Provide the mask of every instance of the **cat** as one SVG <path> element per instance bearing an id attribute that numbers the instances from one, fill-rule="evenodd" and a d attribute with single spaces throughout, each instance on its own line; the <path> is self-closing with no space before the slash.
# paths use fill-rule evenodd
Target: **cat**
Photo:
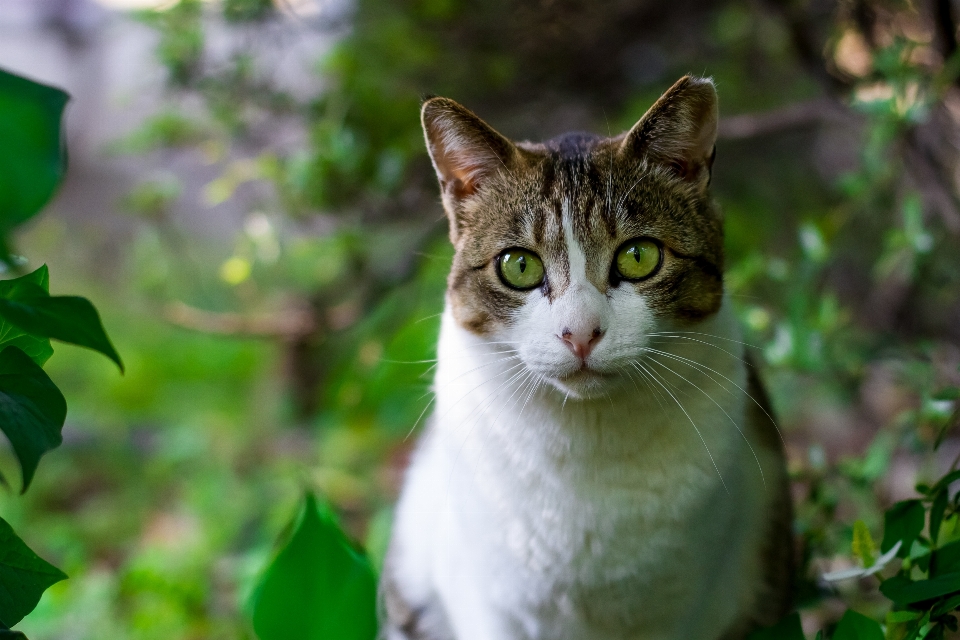
<path id="1" fill-rule="evenodd" d="M 381 584 L 382 637 L 391 640 L 734 640 L 758 626 L 775 623 L 789 608 L 792 577 L 791 507 L 782 442 L 753 369 L 747 364 L 734 314 L 723 292 L 723 219 L 709 192 L 718 121 L 717 93 L 711 80 L 686 76 L 667 90 L 630 131 L 613 138 L 573 133 L 540 144 L 511 142 L 457 102 L 437 97 L 422 104 L 422 122 L 455 249 L 439 336 L 434 410 L 405 476 Z"/>

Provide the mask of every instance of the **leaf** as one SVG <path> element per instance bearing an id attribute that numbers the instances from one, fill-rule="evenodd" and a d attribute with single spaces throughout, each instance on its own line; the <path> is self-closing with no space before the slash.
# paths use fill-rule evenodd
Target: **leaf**
<path id="1" fill-rule="evenodd" d="M 748 636 L 747 640 L 806 640 L 802 628 L 799 614 L 795 612 L 788 615 L 779 621 L 776 625 L 754 631 Z"/>
<path id="2" fill-rule="evenodd" d="M 935 544 L 937 541 L 948 501 L 948 492 L 947 488 L 942 488 L 935 496 L 931 507 L 929 528 L 931 540 Z"/>
<path id="3" fill-rule="evenodd" d="M 8 628 L 14 626 L 35 608 L 44 591 L 52 585 L 67 578 L 64 573 L 35 554 L 16 534 L 8 523 L 0 517 L 0 586 L 0 622 Z"/>
<path id="4" fill-rule="evenodd" d="M 940 390 L 932 396 L 932 399 L 936 401 L 947 401 L 960 399 L 960 388 L 956 387 L 947 387 Z"/>
<path id="5" fill-rule="evenodd" d="M 27 282 L 16 284 L 9 297 L 0 298 L 0 316 L 22 330 L 32 334 L 86 347 L 102 353 L 115 362 L 122 372 L 124 368 L 120 358 L 107 336 L 95 307 L 86 298 L 71 296 L 51 296 L 40 287 Z"/>
<path id="6" fill-rule="evenodd" d="M 956 540 L 934 551 L 930 569 L 931 577 L 954 572 L 960 572 L 960 540 Z"/>
<path id="7" fill-rule="evenodd" d="M 883 541 L 881 545 L 881 551 L 885 552 L 892 548 L 897 542 L 902 540 L 903 544 L 898 555 L 904 557 L 908 554 L 913 542 L 923 529 L 925 522 L 925 511 L 922 504 L 919 500 L 908 500 L 896 503 L 886 511 Z"/>
<path id="8" fill-rule="evenodd" d="M 0 354 L 0 427 L 10 442 L 21 466 L 23 491 L 29 486 L 41 456 L 46 452 L 60 445 L 62 441 L 61 431 L 66 415 L 66 402 L 59 390 L 42 369 L 17 347 L 7 347 Z"/>
<path id="9" fill-rule="evenodd" d="M 16 346 L 29 355 L 38 365 L 42 366 L 54 352 L 48 338 L 31 335 L 0 317 L 0 350 L 7 346 Z M 0 297 L 6 298 L 16 295 L 22 283 L 29 283 L 40 287 L 46 292 L 49 288 L 49 274 L 45 264 L 34 271 L 18 278 L 0 281 Z"/>
<path id="10" fill-rule="evenodd" d="M 902 576 L 896 576 L 885 581 L 880 586 L 880 592 L 897 604 L 902 606 L 933 599 L 942 596 L 960 591 L 960 572 L 952 572 L 926 580 L 912 581 Z"/>
<path id="11" fill-rule="evenodd" d="M 63 176 L 66 160 L 61 135 L 61 122 L 63 110 L 69 98 L 68 94 L 58 89 L 31 81 L 25 78 L 0 70 L 0 141 L 0 203 L 0 239 L 14 227 L 35 215 L 49 200 Z"/>
<path id="12" fill-rule="evenodd" d="M 368 561 L 351 547 L 327 507 L 318 507 L 316 498 L 308 493 L 296 518 L 293 535 L 268 568 L 255 590 L 252 600 L 253 626 L 260 640 L 331 640 L 373 640 L 377 632 L 376 605 L 376 579 Z"/>
<path id="13" fill-rule="evenodd" d="M 853 527 L 852 551 L 854 555 L 860 559 L 864 567 L 869 567 L 875 562 L 874 558 L 875 544 L 867 526 L 862 520 L 856 520 Z"/>
<path id="14" fill-rule="evenodd" d="M 26 636 L 22 632 L 8 629 L 0 629 L 0 640 L 27 640 Z"/>
<path id="15" fill-rule="evenodd" d="M 832 640 L 884 640 L 884 634 L 879 623 L 852 610 L 848 610 L 841 619 L 837 627 L 832 636 Z"/>

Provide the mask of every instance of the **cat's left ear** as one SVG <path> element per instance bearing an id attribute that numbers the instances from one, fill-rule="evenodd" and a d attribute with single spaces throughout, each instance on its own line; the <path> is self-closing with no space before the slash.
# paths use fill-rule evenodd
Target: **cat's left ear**
<path id="1" fill-rule="evenodd" d="M 716 90 L 711 79 L 685 76 L 668 89 L 626 135 L 620 147 L 620 153 L 643 157 L 668 166 L 685 180 L 706 186 L 709 182 L 714 155 L 718 121 L 718 102 Z"/>
<path id="2" fill-rule="evenodd" d="M 488 180 L 501 171 L 513 166 L 517 160 L 518 150 L 511 142 L 470 111 L 453 100 L 437 97 L 429 100 L 423 104 L 421 115 L 427 146 L 445 198 L 459 201 L 472 195 Z"/>

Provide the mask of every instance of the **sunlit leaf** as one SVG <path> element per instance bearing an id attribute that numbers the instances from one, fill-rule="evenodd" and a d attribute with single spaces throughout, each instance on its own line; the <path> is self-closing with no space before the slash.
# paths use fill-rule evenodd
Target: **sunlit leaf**
<path id="1" fill-rule="evenodd" d="M 37 364 L 42 366 L 49 358 L 54 353 L 49 339 L 31 334 L 14 325 L 0 316 L 0 351 L 7 346 L 16 346 L 29 355 Z M 34 271 L 18 278 L 0 281 L 0 297 L 9 298 L 17 294 L 21 289 L 20 285 L 25 282 L 40 287 L 46 293 L 49 289 L 49 273 L 45 264 Z"/>
<path id="2" fill-rule="evenodd" d="M 31 81 L 0 69 L 0 138 L 3 142 L 0 146 L 0 237 L 4 236 L 15 226 L 35 215 L 49 200 L 63 176 L 65 165 L 65 156 L 61 139 L 61 116 L 69 96 L 61 90 Z"/>
<path id="3" fill-rule="evenodd" d="M 802 628 L 799 613 L 791 613 L 775 625 L 771 627 L 757 630 L 750 634 L 747 640 L 806 640 Z"/>
<path id="4" fill-rule="evenodd" d="M 60 445 L 62 441 L 61 431 L 66 415 L 66 402 L 59 390 L 42 369 L 17 347 L 7 347 L 0 354 L 0 427 L 9 440 L 21 466 L 23 491 L 29 486 L 41 457 L 46 452 Z"/>
<path id="5" fill-rule="evenodd" d="M 0 587 L 0 622 L 8 628 L 14 626 L 35 608 L 44 591 L 52 585 L 67 578 L 64 573 L 35 554 L 16 534 L 8 523 L 0 517 Z"/>
<path id="6" fill-rule="evenodd" d="M 884 534 L 880 551 L 885 552 L 892 548 L 897 542 L 902 540 L 903 544 L 898 555 L 905 557 L 908 553 L 913 542 L 921 532 L 925 523 L 925 511 L 922 504 L 919 500 L 907 500 L 895 504 L 886 511 L 884 522 Z"/>
<path id="7" fill-rule="evenodd" d="M 86 347 L 104 354 L 116 363 L 123 371 L 123 365 L 119 355 L 108 338 L 95 307 L 86 298 L 71 296 L 51 296 L 40 287 L 27 282 L 18 282 L 9 296 L 0 298 L 0 317 L 21 329 L 36 335 Z"/>
<path id="8" fill-rule="evenodd" d="M 852 610 L 848 610 L 841 619 L 832 637 L 832 640 L 884 640 L 884 635 L 880 624 L 875 621 Z"/>
<path id="9" fill-rule="evenodd" d="M 377 631 L 376 608 L 376 579 L 368 561 L 351 547 L 327 507 L 319 505 L 313 495 L 306 495 L 295 521 L 292 536 L 268 568 L 254 592 L 252 603 L 254 629 L 261 640 L 373 640 Z"/>

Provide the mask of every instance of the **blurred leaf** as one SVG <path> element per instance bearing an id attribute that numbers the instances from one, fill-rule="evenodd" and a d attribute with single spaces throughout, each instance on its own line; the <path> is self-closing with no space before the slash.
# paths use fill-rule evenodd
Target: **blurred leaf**
<path id="1" fill-rule="evenodd" d="M 305 498 L 295 522 L 293 535 L 268 568 L 254 592 L 252 603 L 254 629 L 261 640 L 331 640 L 373 640 L 377 633 L 376 605 L 376 580 L 368 561 L 351 547 L 328 508 L 318 506 L 316 498 L 310 493 Z"/>
<path id="2" fill-rule="evenodd" d="M 848 610 L 841 619 L 832 637 L 832 640 L 884 640 L 884 635 L 881 626 L 875 621 L 852 610 Z"/>
<path id="3" fill-rule="evenodd" d="M 931 506 L 929 528 L 931 540 L 935 544 L 938 538 L 949 496 L 947 488 L 942 488 L 936 495 Z"/>
<path id="4" fill-rule="evenodd" d="M 0 350 L 7 346 L 16 346 L 29 355 L 38 365 L 42 366 L 54 352 L 48 338 L 36 336 L 26 332 L 0 317 Z M 34 271 L 19 278 L 0 281 L 0 297 L 5 298 L 11 297 L 21 290 L 20 285 L 25 282 L 38 286 L 46 292 L 49 288 L 49 276 L 47 266 L 43 265 Z"/>
<path id="5" fill-rule="evenodd" d="M 35 608 L 44 591 L 52 585 L 68 578 L 64 573 L 35 554 L 16 534 L 8 523 L 0 517 L 0 584 L 5 585 L 0 591 L 0 621 L 8 628 L 14 626 Z"/>
<path id="6" fill-rule="evenodd" d="M 771 627 L 760 629 L 753 632 L 748 636 L 748 640 L 806 640 L 802 628 L 799 613 L 791 613 L 775 625 Z"/>
<path id="7" fill-rule="evenodd" d="M 960 539 L 945 545 L 939 549 L 935 550 L 932 556 L 930 572 L 931 577 L 936 577 L 940 575 L 955 572 L 960 572 Z"/>
<path id="8" fill-rule="evenodd" d="M 960 399 L 960 388 L 956 387 L 947 387 L 935 393 L 932 397 L 933 400 L 942 401 L 955 400 Z"/>
<path id="9" fill-rule="evenodd" d="M 26 636 L 21 632 L 13 630 L 7 629 L 0 629 L 0 640 L 27 640 Z"/>
<path id="10" fill-rule="evenodd" d="M 895 603 L 902 606 L 933 599 L 942 596 L 960 591 L 960 572 L 953 572 L 925 580 L 913 581 L 903 576 L 896 576 L 885 581 L 880 586 L 880 591 Z"/>
<path id="11" fill-rule="evenodd" d="M 16 347 L 7 347 L 0 354 L 0 427 L 8 438 L 21 466 L 23 491 L 27 489 L 43 454 L 61 444 L 62 440 L 61 431 L 66 415 L 66 402 L 59 390 L 42 369 L 22 351 Z"/>
<path id="12" fill-rule="evenodd" d="M 919 500 L 907 500 L 895 504 L 886 511 L 884 519 L 884 535 L 880 551 L 885 552 L 892 548 L 898 541 L 903 540 L 903 545 L 898 555 L 905 557 L 908 553 L 913 542 L 922 531 L 925 521 L 925 511 L 922 504 Z"/>
<path id="13" fill-rule="evenodd" d="M 0 140 L 4 141 L 0 147 L 0 240 L 14 227 L 32 217 L 47 203 L 63 176 L 66 160 L 61 138 L 61 117 L 69 96 L 61 90 L 34 82 L 22 77 L 0 70 Z"/>
<path id="14" fill-rule="evenodd" d="M 20 282 L 10 290 L 9 297 L 0 298 L 0 317 L 20 328 L 33 334 L 93 349 L 109 357 L 123 371 L 122 361 L 107 336 L 95 307 L 86 298 L 71 296 L 51 296 L 42 288 L 27 282 Z"/>
<path id="15" fill-rule="evenodd" d="M 854 555 L 860 559 L 864 567 L 869 567 L 874 564 L 875 544 L 867 526 L 861 519 L 854 522 L 853 532 L 852 549 Z"/>

